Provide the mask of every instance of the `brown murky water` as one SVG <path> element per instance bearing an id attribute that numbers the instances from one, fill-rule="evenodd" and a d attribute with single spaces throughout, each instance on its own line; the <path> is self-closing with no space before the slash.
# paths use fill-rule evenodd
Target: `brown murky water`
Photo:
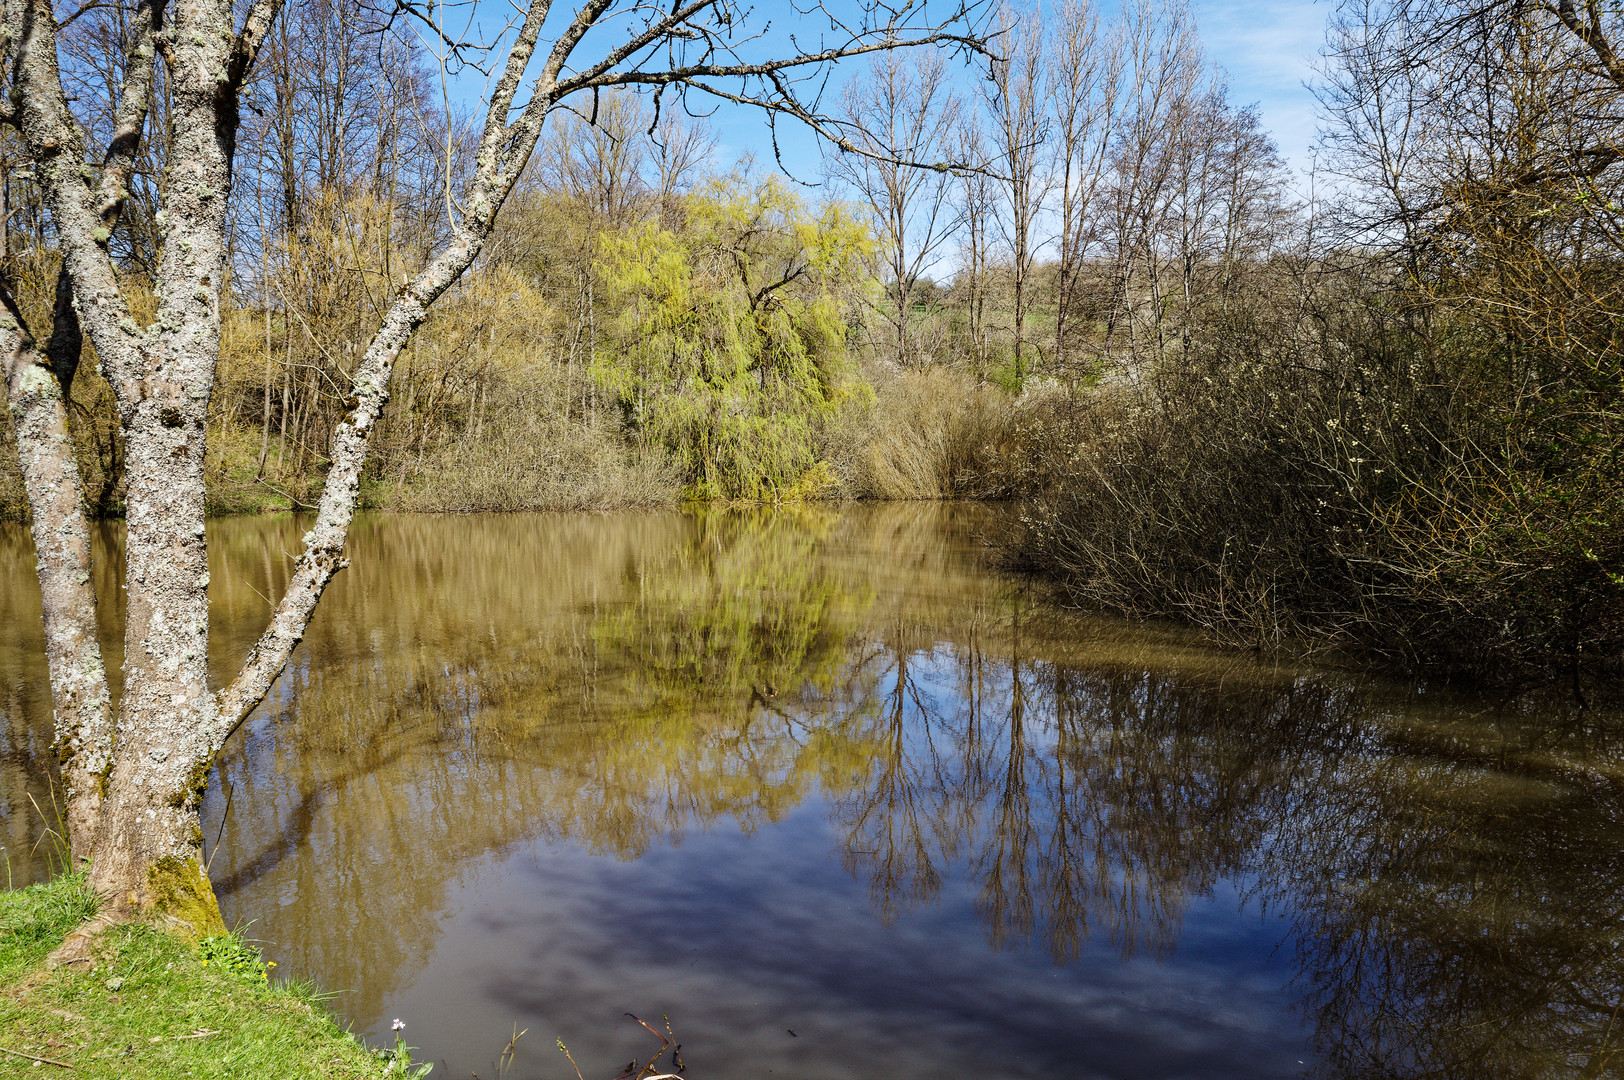
<path id="1" fill-rule="evenodd" d="M 1612 1076 L 1624 1065 L 1624 719 L 1571 705 L 1492 705 L 1345 673 L 1213 653 L 1185 636 L 1054 611 L 979 559 L 976 508 L 898 505 L 837 510 L 578 516 L 365 519 L 292 669 L 226 752 L 205 805 L 212 871 L 225 908 L 281 967 L 337 991 L 336 1009 L 381 1045 L 396 1017 L 440 1077 L 486 1076 L 515 1027 L 528 1028 L 509 1076 L 573 1077 L 555 1039 L 597 1080 L 658 1045 L 622 1014 L 672 1025 L 693 1078 Z M 30 555 L 22 532 L 0 531 L 0 834 L 14 881 L 44 872 L 33 800 L 48 805 L 49 725 Z M 302 526 L 293 520 L 226 520 L 210 525 L 217 678 L 229 674 L 279 591 Z"/>

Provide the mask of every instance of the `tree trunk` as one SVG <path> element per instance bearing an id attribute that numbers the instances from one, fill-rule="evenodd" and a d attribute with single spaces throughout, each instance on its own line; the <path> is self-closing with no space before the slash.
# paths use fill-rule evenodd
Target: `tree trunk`
<path id="1" fill-rule="evenodd" d="M 218 909 L 201 867 L 201 833 L 196 809 L 218 746 L 218 715 L 207 677 L 208 577 L 204 522 L 204 458 L 206 414 L 220 347 L 219 286 L 225 271 L 225 209 L 229 194 L 235 111 L 222 109 L 218 87 L 235 40 L 231 4 L 172 6 L 166 58 L 173 113 L 172 167 L 167 178 L 165 246 L 157 281 L 158 313 L 142 344 L 139 381 L 120 394 L 126 439 L 127 494 L 125 684 L 117 717 L 116 752 L 92 849 L 90 884 L 116 908 L 137 911 L 159 909 L 187 920 L 201 933 L 219 928 Z"/>
<path id="2" fill-rule="evenodd" d="M 135 911 L 172 906 L 174 882 L 153 880 L 154 867 L 193 886 L 199 870 L 202 837 L 197 818 L 198 801 L 216 750 L 210 737 L 216 716 L 207 681 L 207 561 L 204 543 L 203 440 L 196 434 L 203 427 L 206 393 L 189 399 L 199 377 L 206 387 L 209 373 L 194 371 L 189 379 L 178 370 L 177 378 L 155 383 L 153 396 L 140 404 L 127 432 L 127 494 L 125 686 L 118 713 L 118 753 L 107 781 L 101 822 L 92 847 L 91 885 L 117 907 Z"/>
<path id="3" fill-rule="evenodd" d="M 9 403 L 15 425 L 19 458 L 29 505 L 43 605 L 45 638 L 58 756 L 64 762 L 65 822 L 74 861 L 90 855 L 89 840 L 96 830 L 101 802 L 101 784 L 112 757 L 113 733 L 107 681 L 98 637 L 91 573 L 91 551 L 81 481 L 68 432 L 64 389 L 28 336 L 18 313 L 5 294 L 6 311 L 0 313 L 0 339 Z"/>

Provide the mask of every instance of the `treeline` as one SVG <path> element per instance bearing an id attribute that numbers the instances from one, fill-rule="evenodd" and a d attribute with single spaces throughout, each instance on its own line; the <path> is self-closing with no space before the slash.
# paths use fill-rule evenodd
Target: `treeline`
<path id="1" fill-rule="evenodd" d="M 1131 0 L 1119 13 L 1085 0 L 1064 0 L 1047 8 L 1001 7 L 992 21 L 999 54 L 976 81 L 956 80 L 940 60 L 884 56 L 845 87 L 842 113 L 857 152 L 830 155 L 828 168 L 870 212 L 882 249 L 881 352 L 900 366 L 966 365 L 977 377 L 1020 391 L 1036 376 L 1066 384 L 1085 384 L 1125 361 L 1142 370 L 1190 345 L 1193 335 L 1254 292 L 1253 279 L 1301 242 L 1284 166 L 1253 109 L 1232 106 L 1225 77 L 1205 55 L 1192 15 L 1182 0 Z M 967 168 L 939 171 L 909 168 L 909 161 L 954 162 Z"/>
<path id="2" fill-rule="evenodd" d="M 1229 108 L 1181 6 L 1143 3 L 1113 22 L 1077 2 L 1046 14 L 1001 12 L 1008 57 L 979 72 L 949 71 L 942 58 L 883 59 L 851 81 L 828 123 L 853 149 L 828 155 L 829 193 L 815 199 L 748 162 L 720 163 L 707 123 L 639 96 L 609 94 L 553 124 L 482 263 L 437 310 L 400 365 L 365 480 L 371 505 L 430 511 L 631 505 L 686 496 L 735 498 L 1011 496 L 1030 483 L 1031 386 L 1081 385 L 1099 372 L 1092 336 L 1148 357 L 1220 293 L 1236 291 L 1267 230 L 1280 168 L 1253 115 Z M 395 35 L 385 15 L 338 0 L 301 0 L 278 24 L 249 88 L 232 207 L 233 272 L 210 430 L 209 489 L 218 513 L 304 506 L 313 498 L 359 350 L 396 285 L 444 242 L 466 124 L 443 107 L 432 55 Z M 48 313 L 57 271 L 50 225 L 27 173 L 6 170 L 12 224 L 1 261 L 36 320 Z M 74 433 L 96 513 L 120 512 L 121 455 L 106 387 L 86 364 L 74 390 Z M 107 136 L 122 33 L 109 14 L 91 8 L 72 23 L 69 74 L 92 136 Z M 166 164 L 158 139 L 132 185 L 131 206 L 109 241 L 132 281 L 151 280 L 159 253 L 154 211 Z M 1184 209 L 1183 270 L 1175 270 L 1162 245 L 1173 204 Z M 0 478 L 0 514 L 23 512 L 9 451 Z M 1210 242 L 1224 249 L 1221 283 L 1187 255 Z"/>
<path id="3" fill-rule="evenodd" d="M 1609 60 L 1623 17 L 1602 10 L 1347 0 L 1334 15 L 1319 88 L 1325 127 L 1307 202 L 1251 109 L 1235 107 L 1183 0 L 995 8 L 996 54 L 968 72 L 935 57 L 881 55 L 831 94 L 822 190 L 813 192 L 750 162 L 720 162 L 713 132 L 674 101 L 611 93 L 553 123 L 481 264 L 443 300 L 401 361 L 364 481 L 370 506 L 441 511 L 631 506 L 683 498 L 960 497 L 1024 499 L 1003 545 L 1010 560 L 1057 577 L 1078 601 L 1141 615 L 1177 615 L 1247 645 L 1324 639 L 1462 670 L 1509 672 L 1617 658 L 1624 647 L 1624 534 L 1620 530 L 1618 121 L 1624 70 Z M 218 512 L 297 508 L 313 499 L 358 353 L 396 285 L 443 243 L 468 124 L 444 104 L 433 58 L 376 12 L 335 0 L 298 0 L 279 24 L 249 89 L 233 206 L 233 272 L 208 450 L 211 502 Z M 36 324 L 48 323 L 56 272 L 51 230 L 32 180 L 2 142 L 5 232 L 0 263 Z M 119 513 L 121 461 L 106 385 L 85 364 L 73 387 L 73 431 L 93 510 Z M 90 7 L 71 25 L 68 76 L 92 133 L 107 134 L 122 33 L 110 13 Z M 153 213 L 165 166 L 160 138 L 132 184 L 131 205 L 109 241 L 131 281 L 149 280 L 157 255 Z M 9 430 L 0 429 L 0 516 L 22 514 Z"/>

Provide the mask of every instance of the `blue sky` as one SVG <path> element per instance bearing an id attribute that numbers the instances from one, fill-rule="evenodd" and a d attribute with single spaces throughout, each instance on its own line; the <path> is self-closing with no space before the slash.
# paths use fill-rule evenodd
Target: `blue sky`
<path id="1" fill-rule="evenodd" d="M 1231 75 L 1231 100 L 1238 105 L 1255 104 L 1288 163 L 1299 176 L 1307 171 L 1315 130 L 1315 101 L 1304 84 L 1312 78 L 1327 21 L 1334 10 L 1334 0 L 1191 0 L 1201 36 L 1211 58 Z M 765 121 L 754 111 L 724 107 L 713 118 L 720 160 L 727 161 L 753 149 L 762 168 L 772 168 L 772 152 Z M 819 179 L 819 146 L 799 126 L 789 122 L 782 127 L 784 160 L 796 176 L 806 181 Z M 769 18 L 775 22 L 770 40 L 794 29 L 811 30 L 813 23 L 787 17 L 782 9 L 769 5 L 756 8 L 756 19 Z M 485 93 L 485 80 L 467 75 L 457 81 L 455 96 L 475 101 Z M 1099 0 L 1102 11 L 1114 6 L 1112 0 Z M 574 4 L 559 5 L 563 19 Z"/>
<path id="2" fill-rule="evenodd" d="M 1333 4 L 1320 0 L 1196 0 L 1193 4 L 1201 34 L 1212 58 L 1231 74 L 1231 98 L 1237 105 L 1258 104 L 1265 127 L 1272 132 L 1286 160 L 1299 173 L 1307 169 L 1315 130 L 1315 101 L 1303 84 L 1310 80 Z"/>
<path id="3" fill-rule="evenodd" d="M 1200 33 L 1211 59 L 1229 72 L 1232 102 L 1239 106 L 1257 104 L 1265 127 L 1272 133 L 1289 166 L 1301 179 L 1308 169 L 1316 124 L 1316 102 L 1305 84 L 1311 80 L 1335 2 L 1327 0 L 1191 0 Z M 765 125 L 757 116 L 740 112 L 717 125 L 724 161 L 753 148 L 764 167 L 773 164 Z M 786 125 L 785 161 L 798 176 L 809 181 L 818 177 L 817 150 L 813 144 L 799 145 L 801 132 L 792 125 Z"/>

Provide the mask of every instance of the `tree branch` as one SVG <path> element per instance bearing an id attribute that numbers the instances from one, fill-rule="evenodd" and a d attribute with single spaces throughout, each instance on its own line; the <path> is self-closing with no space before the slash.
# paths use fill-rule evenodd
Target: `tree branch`
<path id="1" fill-rule="evenodd" d="M 842 151 L 887 164 L 951 173 L 988 172 L 986 168 L 964 161 L 924 162 L 888 153 L 852 139 L 844 132 L 856 129 L 846 121 L 814 111 L 802 103 L 783 86 L 781 97 L 761 97 L 727 91 L 702 80 L 709 77 L 728 77 L 757 74 L 746 69 L 761 65 L 741 65 L 732 67 L 693 68 L 682 71 L 649 73 L 631 72 L 605 77 L 597 82 L 597 86 L 627 85 L 678 86 L 695 90 L 727 102 L 758 108 L 774 116 L 789 116 L 809 127 L 813 132 Z M 860 55 L 874 50 L 867 49 L 842 55 Z"/>
<path id="2" fill-rule="evenodd" d="M 1585 0 L 1585 17 L 1582 21 L 1576 12 L 1573 0 L 1560 0 L 1555 6 L 1546 5 L 1546 10 L 1556 15 L 1561 24 L 1587 46 L 1601 62 L 1608 78 L 1616 85 L 1624 89 L 1624 67 L 1602 30 L 1600 9 L 1597 0 Z"/>
<path id="3" fill-rule="evenodd" d="M 227 84 L 234 92 L 243 86 L 261 47 L 283 5 L 283 0 L 255 0 L 244 19 L 243 25 L 233 44 L 227 64 Z"/>
<path id="4" fill-rule="evenodd" d="M 1526 188 L 1548 183 L 1593 178 L 1624 158 L 1624 152 L 1610 146 L 1588 148 L 1577 153 L 1579 158 L 1588 160 L 1583 164 L 1568 168 L 1540 168 L 1526 171 L 1512 178 L 1511 185 L 1517 188 Z"/>
<path id="5" fill-rule="evenodd" d="M 532 56 L 543 25 L 551 7 L 551 0 L 540 0 L 530 5 L 515 42 L 505 62 L 503 74 L 493 90 L 482 139 L 482 148 L 489 147 L 493 150 L 503 139 L 507 132 L 506 118 Z"/>
<path id="6" fill-rule="evenodd" d="M 99 783 L 112 759 L 113 731 L 109 692 L 97 630 L 89 542 L 82 487 L 67 424 L 67 384 L 53 376 L 51 358 L 40 354 L 10 291 L 0 281 L 0 369 L 16 433 L 18 460 L 30 511 L 41 600 L 56 745 L 63 764 L 68 832 L 76 856 L 93 832 L 100 808 Z M 78 343 L 70 289 L 65 272 L 59 277 L 57 295 L 58 331 L 52 339 Z M 59 325 L 64 318 L 72 323 L 71 332 Z M 78 362 L 75 354 L 67 379 Z"/>
<path id="7" fill-rule="evenodd" d="M 99 361 L 125 412 L 138 398 L 145 335 L 132 319 L 107 245 L 112 233 L 101 214 L 96 195 L 84 174 L 84 136 L 68 107 L 57 59 L 57 41 L 50 0 L 16 0 L 10 18 L 16 43 L 12 86 L 17 100 L 15 124 L 35 168 L 54 221 L 64 264 L 70 273 L 82 317 L 93 324 Z M 115 162 L 121 161 L 122 149 L 114 153 Z"/>
<path id="8" fill-rule="evenodd" d="M 165 0 L 141 0 L 132 16 L 128 31 L 123 82 L 120 90 L 113 134 L 104 153 L 101 179 L 97 195 L 97 212 L 104 226 L 110 231 L 116 225 L 128 196 L 129 183 L 135 167 L 151 103 L 156 63 L 156 49 L 153 37 L 161 22 Z"/>

